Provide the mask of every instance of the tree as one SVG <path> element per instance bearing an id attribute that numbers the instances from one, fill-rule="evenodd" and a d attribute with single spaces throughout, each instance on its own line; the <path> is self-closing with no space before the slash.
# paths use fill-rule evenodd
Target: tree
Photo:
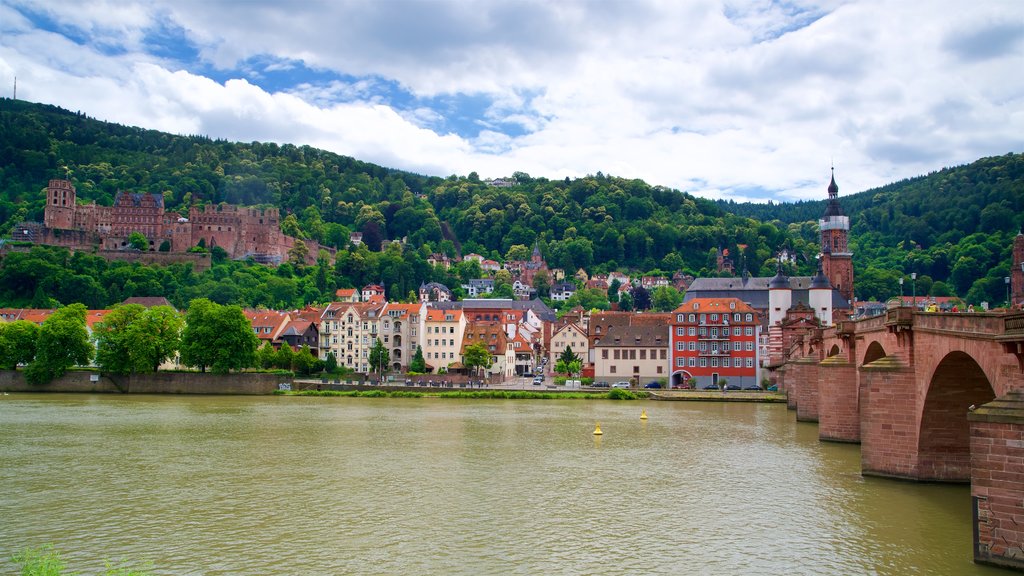
<path id="1" fill-rule="evenodd" d="M 632 296 L 628 292 L 624 292 L 619 298 L 619 310 L 627 312 L 633 310 L 634 305 Z"/>
<path id="2" fill-rule="evenodd" d="M 329 351 L 324 361 L 324 371 L 328 373 L 334 373 L 338 370 L 338 366 L 337 359 L 333 351 Z"/>
<path id="3" fill-rule="evenodd" d="M 310 375 L 317 363 L 317 359 L 312 355 L 310 347 L 304 344 L 294 356 L 293 363 L 296 371 L 302 374 Z"/>
<path id="4" fill-rule="evenodd" d="M 421 346 L 417 345 L 416 351 L 412 360 L 409 366 L 409 372 L 419 373 L 422 374 L 427 372 L 426 364 Z"/>
<path id="5" fill-rule="evenodd" d="M 259 340 L 253 331 L 251 324 L 237 305 L 223 306 L 206 299 L 201 298 L 191 301 L 185 318 L 186 324 L 182 335 L 181 360 L 185 365 L 197 367 L 204 372 L 209 368 L 216 373 L 227 373 L 232 370 L 240 370 L 255 365 L 256 357 L 256 350 L 259 345 Z"/>
<path id="6" fill-rule="evenodd" d="M 134 344 L 133 355 L 137 360 L 136 372 L 156 372 L 160 365 L 175 356 L 180 345 L 181 332 L 184 325 L 184 320 L 178 312 L 169 306 L 154 306 L 144 310 L 139 319 L 131 326 L 130 333 Z"/>
<path id="7" fill-rule="evenodd" d="M 619 290 L 621 286 L 621 282 L 617 278 L 612 280 L 607 290 L 607 297 L 609 302 L 613 302 L 617 300 L 621 300 L 619 297 Z"/>
<path id="8" fill-rule="evenodd" d="M 506 253 L 505 258 L 506 261 L 524 261 L 530 259 L 531 251 L 527 246 L 520 244 L 515 244 L 510 247 Z"/>
<path id="9" fill-rule="evenodd" d="M 653 308 L 660 312 L 668 312 L 673 310 L 679 306 L 682 302 L 683 298 L 682 294 L 672 286 L 659 286 L 654 291 L 652 299 Z"/>
<path id="10" fill-rule="evenodd" d="M 132 326 L 141 316 L 145 308 L 137 304 L 129 304 L 116 307 L 100 322 L 94 326 L 94 336 L 96 340 L 96 362 L 103 371 L 118 374 L 129 374 L 137 371 L 139 358 L 134 355 L 135 343 L 131 330 Z"/>
<path id="11" fill-rule="evenodd" d="M 305 265 L 309 252 L 307 245 L 302 240 L 296 239 L 292 247 L 288 250 L 289 262 L 300 267 Z"/>
<path id="12" fill-rule="evenodd" d="M 136 231 L 130 233 L 127 240 L 130 247 L 136 250 L 142 251 L 148 249 L 148 239 L 141 233 Z"/>
<path id="13" fill-rule="evenodd" d="M 280 369 L 287 370 L 293 370 L 295 363 L 295 355 L 294 351 L 288 343 L 282 343 L 274 356 L 274 366 Z"/>
<path id="14" fill-rule="evenodd" d="M 28 364 L 34 359 L 40 330 L 39 326 L 31 322 L 23 320 L 19 320 L 11 323 L 0 323 L 0 369 L 14 369 L 20 364 Z"/>
<path id="15" fill-rule="evenodd" d="M 573 352 L 569 346 L 566 346 L 559 358 L 559 361 L 567 364 L 574 361 L 579 360 L 579 357 Z"/>
<path id="16" fill-rule="evenodd" d="M 86 309 L 84 305 L 77 303 L 57 310 L 45 320 L 40 330 L 36 356 L 26 369 L 26 379 L 33 384 L 43 384 L 61 376 L 71 366 L 88 364 L 94 352 L 86 327 Z"/>
<path id="17" fill-rule="evenodd" d="M 377 338 L 373 346 L 370 351 L 368 361 L 372 369 L 378 371 L 382 378 L 387 369 L 390 360 L 390 356 L 388 350 L 384 346 L 380 338 Z"/>
<path id="18" fill-rule="evenodd" d="M 491 367 L 492 361 L 492 357 L 486 346 L 482 343 L 476 343 L 466 346 L 463 352 L 463 363 L 471 374 L 475 372 L 477 368 L 482 368 L 486 369 Z"/>
<path id="19" fill-rule="evenodd" d="M 635 309 L 639 311 L 649 310 L 652 305 L 650 294 L 647 289 L 646 289 L 641 286 L 635 286 L 631 291 Z"/>
<path id="20" fill-rule="evenodd" d="M 259 347 L 256 353 L 256 364 L 264 369 L 268 369 L 274 367 L 276 358 L 276 352 L 271 343 L 266 341 L 262 346 Z"/>
<path id="21" fill-rule="evenodd" d="M 543 269 L 536 272 L 533 279 L 533 287 L 537 292 L 538 297 L 547 297 L 550 291 L 551 285 L 549 274 Z"/>

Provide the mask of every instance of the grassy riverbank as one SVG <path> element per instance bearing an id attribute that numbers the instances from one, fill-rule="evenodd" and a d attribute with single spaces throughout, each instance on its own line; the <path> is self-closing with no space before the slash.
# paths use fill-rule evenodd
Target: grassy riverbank
<path id="1" fill-rule="evenodd" d="M 472 399 L 542 399 L 573 399 L 592 400 L 596 399 L 629 400 L 639 399 L 644 396 L 625 390 L 615 389 L 605 393 L 561 392 L 544 392 L 505 390 L 451 391 L 423 392 L 415 391 L 373 389 L 371 390 L 354 390 L 336 391 L 332 390 L 274 391 L 274 395 L 305 396 L 345 397 L 382 398 L 427 398 Z"/>

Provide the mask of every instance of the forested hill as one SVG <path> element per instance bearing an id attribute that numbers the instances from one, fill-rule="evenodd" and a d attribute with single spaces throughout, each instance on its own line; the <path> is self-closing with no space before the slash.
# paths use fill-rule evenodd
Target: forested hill
<path id="1" fill-rule="evenodd" d="M 712 202 L 638 180 L 597 175 L 573 180 L 550 180 L 517 173 L 518 185 L 510 188 L 489 187 L 475 175 L 442 179 L 388 169 L 306 146 L 230 142 L 198 136 L 180 136 L 103 122 L 52 106 L 0 99 L 0 169 L 3 173 L 0 215 L 8 228 L 23 217 L 41 220 L 44 188 L 49 177 L 68 177 L 76 184 L 79 199 L 109 205 L 118 190 L 163 193 L 168 209 L 186 211 L 190 204 L 199 202 L 276 205 L 294 216 L 301 233 L 334 247 L 346 247 L 350 231 L 362 231 L 372 246 L 377 238 L 408 238 L 409 244 L 448 254 L 475 252 L 502 261 L 513 246 L 539 247 L 550 265 L 571 271 L 627 268 L 639 272 L 684 270 L 698 275 L 715 263 L 710 251 L 720 247 L 737 253 L 737 244 L 746 245 L 745 260 L 754 275 L 785 245 L 807 255 L 815 252 L 816 233 L 798 234 L 724 212 Z M 19 214 L 17 203 L 27 203 L 27 214 Z"/>
<path id="2" fill-rule="evenodd" d="M 824 210 L 821 202 L 769 206 L 717 203 L 637 180 L 598 174 L 577 179 L 551 180 L 517 172 L 515 187 L 490 187 L 474 174 L 436 178 L 390 169 L 306 146 L 266 143 L 236 143 L 199 136 L 181 136 L 104 122 L 52 106 L 0 98 L 0 220 L 3 234 L 21 220 L 42 220 L 45 182 L 57 176 L 73 180 L 81 200 L 110 205 L 117 190 L 162 193 L 168 209 L 186 212 L 191 204 L 224 202 L 248 205 L 276 205 L 285 213 L 284 231 L 339 248 L 338 265 L 318 272 L 317 287 L 298 286 L 291 306 L 330 297 L 333 288 L 389 279 L 389 297 L 403 298 L 422 281 L 456 282 L 424 265 L 429 252 L 478 253 L 499 261 L 537 245 L 550 265 L 571 272 L 583 267 L 590 273 L 622 269 L 638 273 L 714 274 L 714 249 L 726 249 L 755 276 L 774 272 L 773 255 L 785 247 L 801 256 L 792 272 L 811 273 L 818 248 L 816 220 Z M 843 207 L 852 220 L 858 296 L 869 298 L 891 296 L 897 275 L 915 270 L 924 277 L 917 283 L 926 291 L 934 280 L 944 281 L 935 288 L 994 301 L 1009 263 L 1009 246 L 1022 215 L 1022 156 L 1009 155 L 895 184 L 874 191 L 842 197 Z M 371 245 L 384 238 L 408 239 L 401 269 L 385 266 L 386 254 L 347 249 L 351 231 L 360 231 Z"/>

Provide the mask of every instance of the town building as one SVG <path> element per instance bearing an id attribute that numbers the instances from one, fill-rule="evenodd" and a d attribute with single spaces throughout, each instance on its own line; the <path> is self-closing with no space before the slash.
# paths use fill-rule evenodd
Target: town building
<path id="1" fill-rule="evenodd" d="M 691 379 L 695 379 L 698 387 L 719 383 L 726 378 L 728 384 L 742 387 L 758 385 L 758 342 L 761 323 L 756 310 L 737 298 L 721 298 L 698 298 L 685 302 L 673 311 L 670 327 L 671 371 L 670 386 L 684 385 Z"/>
<path id="2" fill-rule="evenodd" d="M 463 369 L 461 349 L 467 323 L 466 317 L 462 310 L 450 309 L 428 308 L 425 315 L 423 346 L 424 356 L 427 364 L 431 371 L 444 369 L 448 371 Z"/>
<path id="3" fill-rule="evenodd" d="M 467 324 L 463 341 L 462 352 L 463 358 L 466 347 L 476 344 L 482 344 L 491 355 L 491 366 L 485 370 L 487 374 L 504 378 L 515 375 L 515 353 L 512 342 L 507 336 L 501 322 L 471 322 Z"/>
<path id="4" fill-rule="evenodd" d="M 594 347 L 594 380 L 613 380 L 630 382 L 635 385 L 641 385 L 653 381 L 660 381 L 668 377 L 668 346 L 669 338 L 665 326 L 629 325 L 619 325 L 609 330 Z"/>
<path id="5" fill-rule="evenodd" d="M 854 273 L 852 261 L 852 253 L 849 248 L 848 237 L 850 226 L 849 217 L 845 215 L 838 201 L 838 189 L 833 172 L 828 189 L 828 201 L 824 215 L 819 221 L 819 229 L 821 237 L 821 247 L 822 253 L 820 259 L 822 272 L 834 288 L 839 291 L 846 302 L 854 302 Z"/>
<path id="6" fill-rule="evenodd" d="M 585 329 L 580 325 L 574 322 L 569 322 L 556 329 L 552 334 L 548 359 L 547 370 L 553 373 L 557 362 L 567 347 L 580 359 L 582 364 L 588 364 L 590 355 L 590 349 L 588 336 Z"/>
<path id="7" fill-rule="evenodd" d="M 551 299 L 555 301 L 566 301 L 574 295 L 576 291 L 576 285 L 571 282 L 558 282 L 551 287 Z"/>
<path id="8" fill-rule="evenodd" d="M 416 348 L 421 345 L 425 327 L 426 306 L 422 303 L 411 304 L 387 303 L 380 315 L 380 337 L 389 353 L 390 365 L 392 370 L 400 372 L 408 371 L 409 365 L 415 356 Z"/>
<path id="9" fill-rule="evenodd" d="M 333 302 L 325 308 L 321 317 L 320 327 L 320 358 L 325 360 L 327 354 L 333 352 L 339 366 L 344 366 L 358 372 L 367 373 L 371 371 L 368 359 L 370 350 L 380 334 L 378 321 L 385 304 L 374 302 L 361 302 L 357 303 Z"/>
<path id="10" fill-rule="evenodd" d="M 446 286 L 437 282 L 428 282 L 430 283 L 421 284 L 418 290 L 418 295 L 421 302 L 446 302 L 452 300 L 452 294 L 450 289 Z"/>

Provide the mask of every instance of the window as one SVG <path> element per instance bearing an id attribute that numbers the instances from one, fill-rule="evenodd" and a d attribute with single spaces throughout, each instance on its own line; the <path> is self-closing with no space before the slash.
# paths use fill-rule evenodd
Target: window
<path id="1" fill-rule="evenodd" d="M 722 367 L 729 368 L 730 366 L 730 359 L 728 358 L 723 358 L 722 361 Z"/>
<path id="2" fill-rule="evenodd" d="M 691 351 L 696 351 L 696 342 L 691 341 L 691 342 L 688 343 L 688 350 Z"/>
<path id="3" fill-rule="evenodd" d="M 636 358 L 636 350 L 634 349 L 630 350 L 629 351 L 629 359 L 631 360 L 635 360 Z"/>
<path id="4" fill-rule="evenodd" d="M 614 353 L 613 355 L 615 360 L 617 360 L 621 359 L 620 356 L 620 350 L 617 349 L 613 351 Z"/>
<path id="5" fill-rule="evenodd" d="M 647 350 L 645 349 L 641 349 L 640 352 L 640 360 L 646 360 L 647 358 Z"/>
<path id="6" fill-rule="evenodd" d="M 753 343 L 754 342 L 746 342 L 746 350 L 749 351 L 753 351 L 754 348 Z"/>
<path id="7" fill-rule="evenodd" d="M 608 350 L 604 349 L 606 350 L 602 350 L 602 359 L 608 359 Z"/>
<path id="8" fill-rule="evenodd" d="M 685 365 L 686 358 L 682 357 L 677 357 L 676 360 L 676 366 L 679 367 L 684 367 Z"/>
<path id="9" fill-rule="evenodd" d="M 684 314 L 678 314 L 677 317 L 677 322 L 681 323 L 684 322 Z"/>
<path id="10" fill-rule="evenodd" d="M 611 365 L 610 368 L 610 373 L 615 374 L 617 370 L 615 369 L 618 368 L 614 365 Z"/>
<path id="11" fill-rule="evenodd" d="M 735 327 L 733 330 L 733 334 L 736 336 L 740 336 L 742 333 L 742 328 L 738 327 Z"/>
<path id="12" fill-rule="evenodd" d="M 735 322 L 740 322 L 741 320 L 741 314 L 739 313 L 735 313 L 733 316 L 734 323 Z"/>
<path id="13" fill-rule="evenodd" d="M 692 326 L 688 328 L 688 335 L 691 336 L 696 336 L 696 327 L 692 327 Z"/>
<path id="14" fill-rule="evenodd" d="M 753 328 L 748 326 L 749 327 L 745 327 L 744 332 L 746 336 L 752 336 L 753 334 Z"/>
<path id="15" fill-rule="evenodd" d="M 679 351 L 684 351 L 686 346 L 685 342 L 680 341 L 676 343 L 676 350 Z"/>
<path id="16" fill-rule="evenodd" d="M 694 322 L 696 321 L 696 317 L 695 314 L 689 314 L 688 319 L 689 322 Z M 694 307 L 696 310 L 696 306 L 697 306 L 695 303 Z"/>
<path id="17" fill-rule="evenodd" d="M 711 328 L 711 332 L 710 336 L 713 338 L 717 338 L 718 336 L 718 329 L 716 328 Z"/>
<path id="18" fill-rule="evenodd" d="M 717 322 L 718 320 L 718 314 L 711 314 L 710 316 L 710 320 L 713 322 Z"/>
<path id="19" fill-rule="evenodd" d="M 753 321 L 753 317 L 752 314 L 748 313 L 747 313 L 745 317 L 745 321 L 749 322 Z"/>
<path id="20" fill-rule="evenodd" d="M 701 342 L 700 345 L 700 351 L 705 352 L 703 351 L 707 351 L 707 343 L 705 342 Z"/>
<path id="21" fill-rule="evenodd" d="M 662 348 L 661 350 L 660 348 L 660 358 L 661 360 L 665 360 L 667 354 L 666 349 Z"/>
<path id="22" fill-rule="evenodd" d="M 703 324 L 706 322 L 706 314 L 700 314 L 699 321 L 702 325 Z"/>
<path id="23" fill-rule="evenodd" d="M 684 336 L 684 331 L 686 330 L 682 327 L 677 327 L 676 330 L 676 335 L 679 336 Z"/>
<path id="24" fill-rule="evenodd" d="M 702 336 L 706 336 L 707 334 L 707 328 L 705 327 L 700 327 L 699 330 L 699 335 Z"/>
<path id="25" fill-rule="evenodd" d="M 752 368 L 753 366 L 753 359 L 751 358 L 747 358 L 746 361 L 746 367 L 748 368 Z"/>
<path id="26" fill-rule="evenodd" d="M 699 366 L 702 367 L 707 367 L 707 358 L 701 357 L 699 360 Z"/>
<path id="27" fill-rule="evenodd" d="M 712 358 L 711 361 L 711 367 L 718 367 L 719 363 L 719 359 L 717 358 Z"/>
<path id="28" fill-rule="evenodd" d="M 688 366 L 691 367 L 696 367 L 696 359 L 695 357 L 691 357 L 689 358 L 688 359 Z"/>

